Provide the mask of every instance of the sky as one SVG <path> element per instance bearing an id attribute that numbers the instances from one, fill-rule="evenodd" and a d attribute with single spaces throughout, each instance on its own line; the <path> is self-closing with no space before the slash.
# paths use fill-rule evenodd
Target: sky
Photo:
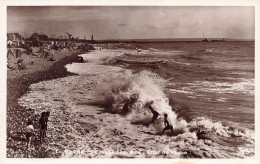
<path id="1" fill-rule="evenodd" d="M 207 6 L 203 7 L 198 7 L 178 6 L 180 7 L 168 6 L 164 7 L 160 6 L 153 7 L 143 6 L 133 7 L 127 6 L 123 7 L 103 6 L 90 6 L 86 7 L 82 6 L 68 6 L 64 7 L 58 6 L 16 6 L 8 6 L 7 11 L 7 32 L 17 32 L 28 38 L 34 32 L 47 35 L 50 37 L 68 37 L 66 31 L 76 37 L 90 39 L 93 33 L 95 40 L 114 39 L 144 39 L 167 38 L 202 38 L 204 33 L 205 38 L 222 38 L 245 39 L 254 39 L 255 31 L 255 22 L 254 7 L 216 7 L 218 6 L 211 7 Z"/>

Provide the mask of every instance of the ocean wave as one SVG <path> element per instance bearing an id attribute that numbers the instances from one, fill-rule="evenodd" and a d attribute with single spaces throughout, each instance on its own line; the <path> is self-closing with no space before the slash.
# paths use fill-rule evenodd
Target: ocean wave
<path id="1" fill-rule="evenodd" d="M 170 89 L 168 90 L 174 93 L 178 93 L 191 94 L 191 95 L 195 93 L 194 92 L 181 89 Z"/>
<path id="2" fill-rule="evenodd" d="M 181 157 L 206 157 L 215 158 L 220 157 L 224 158 L 229 157 L 237 157 L 242 158 L 254 155 L 254 131 L 247 128 L 243 128 L 232 123 L 226 124 L 217 120 L 212 120 L 206 117 L 191 116 L 189 120 L 184 116 L 180 116 L 180 113 L 174 110 L 170 104 L 167 96 L 164 92 L 166 84 L 164 79 L 153 73 L 146 71 L 142 71 L 138 73 L 128 72 L 123 71 L 99 82 L 95 92 L 99 94 L 95 99 L 103 101 L 110 113 L 118 114 L 122 117 L 135 125 L 137 129 L 150 135 L 149 137 L 157 141 L 163 140 L 163 145 L 156 144 L 163 150 L 175 150 L 178 152 L 187 152 L 189 155 Z M 195 93 L 207 92 L 218 93 L 237 93 L 254 94 L 254 79 L 240 79 L 234 78 L 232 82 L 206 81 L 196 81 L 184 84 L 185 87 L 177 86 L 170 87 L 172 92 L 188 94 L 198 97 Z M 168 114 L 170 122 L 174 129 L 173 135 L 167 131 L 165 136 L 161 136 L 162 129 L 164 128 L 163 121 L 163 113 Z M 187 55 L 183 54 L 180 58 L 185 59 L 183 63 L 194 63 L 208 60 L 191 54 Z M 154 102 L 152 106 L 160 115 L 157 120 L 151 124 L 152 114 L 146 105 L 152 101 Z M 132 57 L 136 60 L 140 58 L 148 58 L 152 56 L 151 54 L 130 54 L 124 57 L 128 59 Z M 225 97 L 216 100 L 220 102 L 226 102 Z M 162 54 L 160 51 L 153 54 Z M 183 115 L 187 114 L 184 109 Z M 128 112 L 124 113 L 126 107 Z M 162 56 L 157 57 L 161 58 Z M 174 84 L 174 76 L 173 81 Z"/>
<path id="3" fill-rule="evenodd" d="M 189 65 L 187 66 L 191 65 L 191 63 L 179 62 L 174 59 L 170 59 L 171 62 L 178 64 Z"/>
<path id="4" fill-rule="evenodd" d="M 173 110 L 169 103 L 168 97 L 165 94 L 163 90 L 166 81 L 160 77 L 153 73 L 146 71 L 142 71 L 135 74 L 130 72 L 126 72 L 119 74 L 114 75 L 113 79 L 105 79 L 101 82 L 98 85 L 95 92 L 98 93 L 96 99 L 104 101 L 107 106 L 112 113 L 120 114 L 128 120 L 135 123 L 145 125 L 149 125 L 150 130 L 154 130 L 158 133 L 160 133 L 164 127 L 163 122 L 163 114 L 168 114 L 170 123 L 173 125 L 175 135 L 179 135 L 185 133 L 194 133 L 200 138 L 205 138 L 210 139 L 211 135 L 215 136 L 224 137 L 241 137 L 246 140 L 247 139 L 253 142 L 253 133 L 245 129 L 241 129 L 237 127 L 233 127 L 229 125 L 224 125 L 220 122 L 214 122 L 211 120 L 204 117 L 200 117 L 194 118 L 189 122 L 178 116 Z M 150 125 L 152 117 L 152 114 L 147 105 L 147 104 L 152 101 L 154 102 L 152 106 L 160 115 L 157 121 Z M 217 140 L 220 142 L 221 138 Z M 127 112 L 126 110 L 127 105 Z"/>
<path id="5" fill-rule="evenodd" d="M 224 93 L 232 93 L 232 94 L 236 93 L 240 93 L 245 94 L 254 95 L 254 79 L 235 79 L 239 82 L 225 82 L 207 81 L 196 81 L 192 83 L 188 83 L 188 85 L 191 87 L 185 87 L 185 89 L 189 89 L 198 92 L 202 91 L 205 92 Z"/>

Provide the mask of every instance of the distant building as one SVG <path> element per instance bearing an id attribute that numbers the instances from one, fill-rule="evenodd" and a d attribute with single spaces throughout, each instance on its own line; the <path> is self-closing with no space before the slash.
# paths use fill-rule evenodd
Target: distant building
<path id="1" fill-rule="evenodd" d="M 24 39 L 23 36 L 18 33 L 7 33 L 7 40 L 16 41 L 20 41 Z"/>
<path id="2" fill-rule="evenodd" d="M 7 44 L 10 45 L 17 47 L 18 45 L 18 47 L 22 45 L 24 43 L 23 39 L 24 41 L 24 37 L 18 33 L 7 33 Z"/>
<path id="3" fill-rule="evenodd" d="M 41 35 L 37 33 L 33 33 L 31 37 L 29 38 L 32 40 L 46 41 L 48 40 L 48 36 L 46 35 Z"/>
<path id="4" fill-rule="evenodd" d="M 30 39 L 35 40 L 39 40 L 39 34 L 37 33 L 33 33 L 31 37 L 30 38 Z"/>

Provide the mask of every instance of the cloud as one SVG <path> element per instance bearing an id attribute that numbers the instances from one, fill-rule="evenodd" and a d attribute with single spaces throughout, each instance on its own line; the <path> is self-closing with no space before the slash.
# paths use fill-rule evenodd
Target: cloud
<path id="1" fill-rule="evenodd" d="M 133 6 L 132 7 L 94 6 L 87 7 L 83 6 L 59 6 L 61 7 L 53 6 L 26 6 L 12 6 L 7 8 L 7 23 L 9 32 L 19 32 L 23 34 L 33 32 L 43 32 L 48 35 L 55 34 L 59 35 L 67 31 L 76 36 L 81 36 L 93 34 L 101 39 L 111 38 L 115 37 L 120 38 L 127 38 L 131 39 L 144 38 L 177 37 L 201 37 L 201 34 L 205 32 L 208 36 L 217 37 L 235 37 L 239 36 L 245 38 L 251 37 L 254 32 L 254 7 L 170 7 L 172 6 L 164 7 L 149 7 L 141 6 L 137 7 Z M 232 34 L 229 29 L 234 29 Z M 242 26 L 246 28 L 239 28 Z M 162 12 L 164 15 L 162 18 Z"/>
<path id="2" fill-rule="evenodd" d="M 120 27 L 126 27 L 128 25 L 124 23 L 121 23 L 117 25 Z"/>

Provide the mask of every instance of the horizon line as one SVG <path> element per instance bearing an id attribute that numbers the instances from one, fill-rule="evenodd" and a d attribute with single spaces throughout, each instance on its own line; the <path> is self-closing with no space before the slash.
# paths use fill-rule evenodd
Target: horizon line
<path id="1" fill-rule="evenodd" d="M 100 41 L 107 40 L 179 40 L 177 39 L 181 40 L 182 39 L 187 40 L 192 39 L 190 40 L 195 39 L 193 40 L 198 39 L 198 40 L 205 39 L 219 39 L 236 40 L 246 40 L 255 41 L 255 38 L 234 38 L 218 37 L 198 37 L 194 38 L 196 37 L 191 38 L 185 37 L 182 38 L 180 37 L 176 38 L 131 38 L 123 39 L 117 38 L 101 39 L 93 39 L 96 40 L 102 40 Z M 45 35 L 49 37 L 47 38 L 57 39 L 59 38 L 54 38 L 50 37 L 46 34 L 42 34 L 37 32 L 34 33 L 38 33 L 40 35 Z M 7 32 L 7 34 L 10 33 L 16 33 L 21 34 L 18 32 Z M 81 36 L 79 39 L 81 40 L 85 38 L 84 37 L 84 35 L 82 39 Z M 25 37 L 24 38 L 28 39 L 31 37 Z M 63 38 L 66 39 L 70 39 L 68 38 Z M 85 39 L 86 40 L 91 40 L 89 39 Z"/>

